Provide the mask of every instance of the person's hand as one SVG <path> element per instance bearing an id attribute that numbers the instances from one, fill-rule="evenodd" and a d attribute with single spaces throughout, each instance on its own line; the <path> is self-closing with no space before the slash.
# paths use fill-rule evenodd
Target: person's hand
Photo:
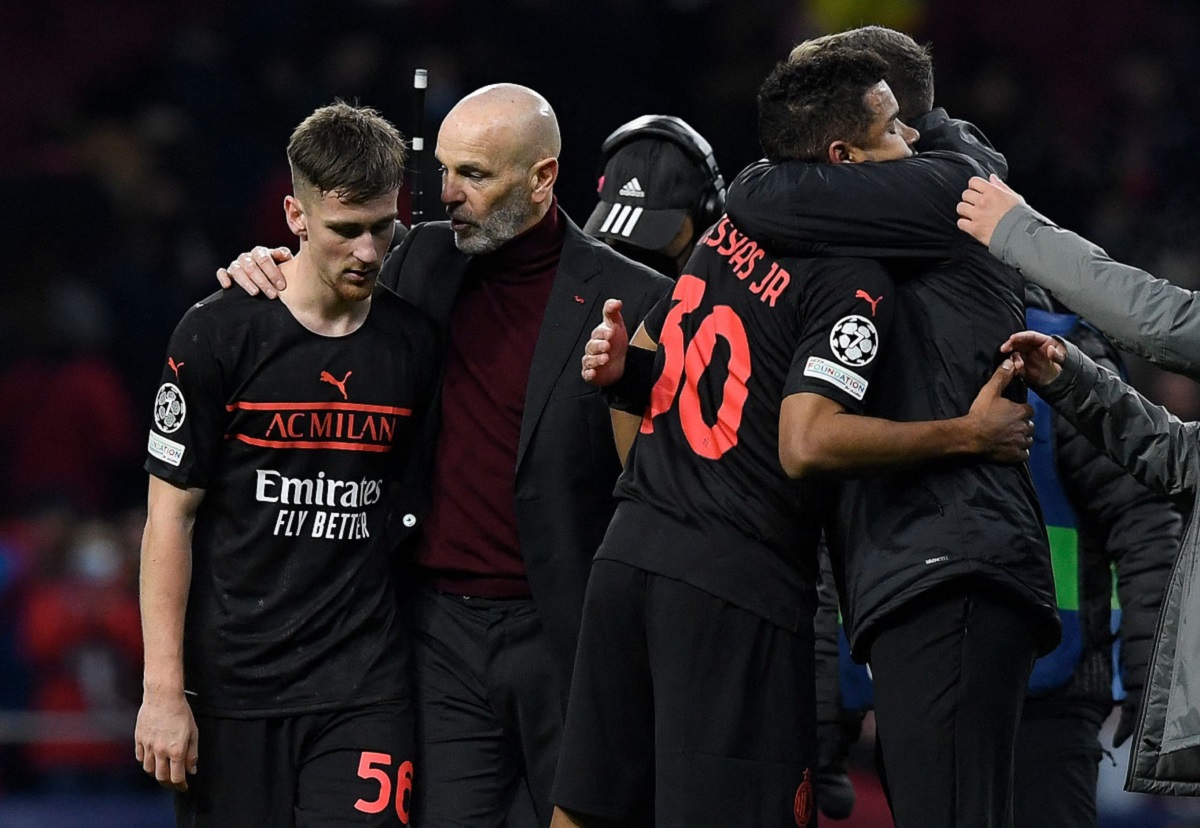
<path id="1" fill-rule="evenodd" d="M 978 177 L 971 177 L 956 211 L 960 217 L 957 222 L 958 227 L 986 246 L 989 245 L 995 229 L 1004 214 L 1017 205 L 1025 203 L 1024 199 L 1014 191 L 997 176 L 993 173 L 988 180 Z"/>
<path id="2" fill-rule="evenodd" d="M 186 773 L 195 774 L 198 760 L 198 733 L 193 714 L 182 692 L 168 693 L 147 690 L 137 717 L 135 732 L 135 755 L 145 772 L 154 777 L 160 785 L 183 792 L 188 790 Z"/>
<path id="3" fill-rule="evenodd" d="M 976 453 L 989 461 L 1007 463 L 1023 462 L 1029 459 L 1034 429 L 1032 406 L 1013 402 L 1003 397 L 1003 392 L 1016 374 L 1016 367 L 1012 359 L 1005 359 L 980 391 L 966 416 L 976 448 Z"/>
<path id="4" fill-rule="evenodd" d="M 582 376 L 585 381 L 597 387 L 608 386 L 618 381 L 624 373 L 626 355 L 629 345 L 629 335 L 621 313 L 622 301 L 615 299 L 609 299 L 604 302 L 603 313 L 603 321 L 592 332 L 591 337 L 585 346 L 582 362 Z"/>
<path id="5" fill-rule="evenodd" d="M 216 275 L 218 281 L 223 289 L 230 289 L 234 283 L 251 295 L 257 295 L 260 290 L 269 298 L 273 299 L 277 297 L 278 293 L 286 288 L 286 280 L 276 264 L 289 260 L 294 256 L 286 246 L 269 249 L 258 245 L 251 251 L 240 255 L 226 268 L 219 268 Z"/>
<path id="6" fill-rule="evenodd" d="M 858 740 L 856 734 L 853 739 L 842 722 L 817 722 L 818 767 L 815 776 L 816 800 L 821 814 L 832 820 L 845 820 L 851 816 L 856 802 L 856 792 L 844 766 L 850 743 Z M 844 718 L 848 712 L 843 711 Z"/>
<path id="7" fill-rule="evenodd" d="M 1066 349 L 1055 339 L 1042 333 L 1031 331 L 1024 331 L 1012 335 L 1000 348 L 1002 353 L 1011 354 L 1019 374 L 1033 387 L 1041 387 L 1054 380 L 1061 372 L 1061 367 L 1066 358 Z"/>
<path id="8" fill-rule="evenodd" d="M 816 774 L 816 798 L 818 807 L 822 815 L 832 820 L 846 820 L 852 815 L 856 802 L 856 792 L 847 771 L 841 767 L 820 768 Z"/>
<path id="9" fill-rule="evenodd" d="M 1130 738 L 1135 728 L 1139 705 L 1138 700 L 1130 695 L 1122 702 L 1120 716 L 1113 737 L 1113 749 L 1119 748 Z"/>

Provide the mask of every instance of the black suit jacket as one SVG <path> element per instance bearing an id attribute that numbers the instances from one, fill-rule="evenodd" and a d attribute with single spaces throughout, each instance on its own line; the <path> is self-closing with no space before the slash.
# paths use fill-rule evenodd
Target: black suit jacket
<path id="1" fill-rule="evenodd" d="M 624 300 L 623 316 L 631 332 L 671 285 L 671 281 L 587 236 L 562 213 L 565 230 L 563 249 L 533 356 L 518 447 L 514 486 L 518 535 L 532 593 L 543 626 L 558 658 L 566 689 L 572 669 L 586 583 L 592 560 L 614 511 L 613 487 L 622 467 L 614 443 L 608 406 L 596 389 L 582 381 L 580 359 L 591 331 L 601 319 L 603 302 L 610 297 Z M 457 250 L 448 221 L 416 225 L 384 264 L 380 281 L 439 320 L 446 336 L 449 318 L 471 258 Z M 441 401 L 436 399 L 417 461 L 401 496 L 400 545 L 411 551 L 430 506 L 430 485 Z"/>

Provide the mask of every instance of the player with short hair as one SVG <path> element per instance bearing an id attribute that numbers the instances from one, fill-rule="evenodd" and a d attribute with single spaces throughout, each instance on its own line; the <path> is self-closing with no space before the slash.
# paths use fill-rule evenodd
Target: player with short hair
<path id="1" fill-rule="evenodd" d="M 674 280 L 689 257 L 699 236 L 719 219 L 725 206 L 725 184 L 710 143 L 686 121 L 673 115 L 642 115 L 618 127 L 601 144 L 601 174 L 597 189 L 599 200 L 583 229 L 627 257 L 651 267 Z M 820 762 L 816 774 L 817 802 L 823 815 L 836 819 L 849 818 L 855 803 L 854 789 L 844 766 L 853 724 L 861 721 L 861 714 L 840 708 L 837 598 L 826 552 L 822 552 L 822 580 L 818 587 L 820 602 L 816 631 L 818 735 Z M 610 412 L 619 453 L 624 460 L 640 426 L 641 416 L 614 409 Z M 655 340 L 659 331 L 646 331 Z"/>
<path id="2" fill-rule="evenodd" d="M 804 41 L 793 48 L 787 60 L 793 63 L 801 62 L 824 49 L 832 47 L 867 49 L 882 57 L 888 63 L 887 82 L 898 102 L 900 119 L 910 124 L 932 110 L 934 101 L 934 80 L 932 72 L 932 61 L 929 48 L 916 43 L 912 37 L 902 32 L 878 25 L 867 25 L 845 31 L 826 35 Z"/>
<path id="3" fill-rule="evenodd" d="M 441 323 L 447 349 L 445 373 L 406 495 L 398 553 L 411 556 L 418 746 L 422 778 L 414 819 L 425 828 L 542 826 L 551 820 L 550 794 L 590 562 L 616 508 L 612 493 L 620 466 L 603 398 L 580 378 L 576 364 L 605 296 L 621 296 L 631 317 L 639 320 L 667 290 L 668 281 L 584 234 L 559 206 L 555 193 L 561 137 L 556 114 L 547 99 L 528 87 L 503 82 L 478 89 L 461 99 L 442 120 L 435 154 L 441 165 L 441 197 L 448 221 L 417 224 L 387 259 L 379 278 Z M 265 250 L 246 255 L 226 274 L 256 292 L 284 282 Z"/>
<path id="4" fill-rule="evenodd" d="M 861 477 L 844 482 L 829 536 L 847 636 L 855 659 L 870 662 L 873 677 L 877 751 L 894 819 L 901 828 L 1008 824 L 1012 818 L 1012 755 L 1027 680 L 1035 658 L 1055 648 L 1061 632 L 1045 530 L 1032 481 L 1025 466 L 957 460 L 928 466 L 910 475 Z M 899 105 L 918 114 L 919 155 L 887 164 L 757 163 L 742 172 L 731 187 L 727 212 L 752 238 L 790 255 L 869 256 L 887 259 L 896 277 L 895 344 L 876 371 L 878 394 L 867 407 L 875 416 L 917 421 L 962 414 L 1001 360 L 996 345 L 1023 323 L 1019 275 L 998 267 L 979 246 L 964 242 L 954 223 L 954 203 L 969 177 L 984 166 L 1004 170 L 1003 161 L 975 129 L 940 110 L 918 113 L 928 96 Z M 868 40 L 871 52 L 907 68 L 933 77 L 927 53 L 904 35 L 872 28 L 845 34 Z M 794 49 L 791 64 L 811 68 L 828 49 L 844 48 L 838 35 L 825 49 Z M 1012 385 L 1010 398 L 1025 399 L 1020 384 Z"/>
<path id="5" fill-rule="evenodd" d="M 419 419 L 431 396 L 438 365 L 439 335 L 428 316 L 375 283 L 393 231 L 405 155 L 402 135 L 374 111 L 339 103 L 316 110 L 296 128 L 287 147 L 294 187 L 284 204 L 288 225 L 300 239 L 300 254 L 282 266 L 289 283 L 276 303 L 237 292 L 220 292 L 189 309 L 171 339 L 148 445 L 149 500 L 142 552 L 141 591 L 145 653 L 144 695 L 135 733 L 137 759 L 160 783 L 175 788 L 178 825 L 252 828 L 407 824 L 414 746 L 408 642 L 391 583 L 393 541 L 386 530 L 389 484 L 401 475 Z"/>
<path id="6" fill-rule="evenodd" d="M 606 824 L 808 826 L 815 819 L 813 789 L 816 768 L 812 623 L 816 602 L 816 541 L 833 489 L 824 481 L 801 483 L 788 479 L 810 471 L 810 442 L 795 412 L 813 398 L 832 401 L 862 429 L 836 469 L 858 468 L 868 449 L 875 468 L 899 468 L 940 457 L 979 455 L 1017 459 L 1027 454 L 1026 408 L 999 397 L 1012 366 L 1001 369 L 966 417 L 938 423 L 892 423 L 860 417 L 892 319 L 892 282 L 882 266 L 868 260 L 779 258 L 749 239 L 726 217 L 703 236 L 669 298 L 652 310 L 630 349 L 618 301 L 610 300 L 583 358 L 583 377 L 646 413 L 625 474 L 618 483 L 619 507 L 592 567 L 555 788 L 555 826 Z M 896 102 L 882 79 L 886 65 L 872 54 L 849 52 L 831 55 L 826 79 L 837 87 L 838 108 L 809 108 L 810 116 L 835 122 L 827 157 L 904 157 L 915 133 L 896 123 Z M 829 96 L 782 64 L 764 85 L 760 101 L 777 93 L 798 104 Z M 656 344 L 645 330 L 662 331 Z"/>

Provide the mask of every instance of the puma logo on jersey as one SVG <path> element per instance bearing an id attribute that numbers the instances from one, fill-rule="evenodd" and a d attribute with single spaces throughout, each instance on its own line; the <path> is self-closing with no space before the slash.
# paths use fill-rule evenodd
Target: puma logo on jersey
<path id="1" fill-rule="evenodd" d="M 872 298 L 870 294 L 863 290 L 859 289 L 855 294 L 855 298 L 862 298 L 870 304 L 872 308 L 872 318 L 876 315 L 877 304 L 884 298 L 882 294 L 879 298 Z"/>
<path id="2" fill-rule="evenodd" d="M 349 399 L 344 385 L 353 371 L 348 371 L 343 378 L 339 381 L 327 371 L 322 371 L 319 378 L 320 382 L 326 382 L 333 385 L 338 388 L 345 400 Z"/>
<path id="3" fill-rule="evenodd" d="M 168 359 L 168 365 L 172 370 L 176 377 L 179 381 L 179 370 L 185 363 L 182 362 L 176 363 L 170 356 Z"/>

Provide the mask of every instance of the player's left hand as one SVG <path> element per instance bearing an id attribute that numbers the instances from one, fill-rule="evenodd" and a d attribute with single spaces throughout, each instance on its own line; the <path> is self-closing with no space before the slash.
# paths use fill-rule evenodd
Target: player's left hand
<path id="1" fill-rule="evenodd" d="M 986 246 L 990 244 L 991 238 L 1001 218 L 1016 205 L 1025 203 L 1024 199 L 1014 191 L 997 176 L 993 174 L 986 180 L 980 177 L 972 177 L 968 183 L 968 189 L 964 191 L 956 210 L 960 217 L 957 222 L 958 227 Z"/>
<path id="2" fill-rule="evenodd" d="M 980 391 L 966 416 L 977 454 L 992 462 L 1015 463 L 1028 461 L 1033 441 L 1033 409 L 1031 405 L 1016 403 L 1003 397 L 1003 392 L 1016 374 L 1016 368 L 1012 359 L 1005 359 Z"/>
<path id="3" fill-rule="evenodd" d="M 198 760 L 198 732 L 192 711 L 181 692 L 173 693 L 148 691 L 139 710 L 135 730 L 135 756 L 146 772 L 157 780 L 160 785 L 182 792 L 188 791 L 187 774 L 195 774 Z"/>
<path id="4" fill-rule="evenodd" d="M 621 313 L 623 303 L 617 299 L 609 299 L 604 302 L 603 313 L 603 321 L 593 331 L 585 347 L 582 359 L 582 377 L 586 382 L 599 387 L 608 386 L 618 381 L 624 373 L 625 358 L 629 345 L 629 334 Z"/>
<path id="5" fill-rule="evenodd" d="M 1134 727 L 1138 724 L 1139 699 L 1131 691 L 1129 694 L 1121 704 L 1121 718 L 1117 720 L 1117 727 L 1112 736 L 1112 749 L 1115 750 L 1128 741 L 1133 734 Z"/>
<path id="6" fill-rule="evenodd" d="M 1114 735 L 1112 744 L 1114 749 L 1121 747 L 1132 735 L 1135 727 L 1138 711 L 1138 700 L 1130 696 L 1122 703 L 1120 715 Z"/>

